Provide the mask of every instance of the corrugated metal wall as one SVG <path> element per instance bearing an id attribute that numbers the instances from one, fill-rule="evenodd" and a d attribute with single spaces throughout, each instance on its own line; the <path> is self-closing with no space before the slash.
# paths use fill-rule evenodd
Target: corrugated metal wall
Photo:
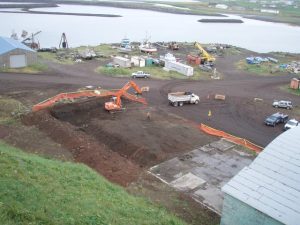
<path id="1" fill-rule="evenodd" d="M 225 194 L 223 204 L 222 216 L 221 221 L 221 225 L 283 225 L 282 223 L 257 210 L 233 197 L 227 194 Z"/>

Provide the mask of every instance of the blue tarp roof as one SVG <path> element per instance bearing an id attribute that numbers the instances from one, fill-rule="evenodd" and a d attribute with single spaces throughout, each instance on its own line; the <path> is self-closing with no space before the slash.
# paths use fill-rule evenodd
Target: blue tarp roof
<path id="1" fill-rule="evenodd" d="M 0 55 L 10 51 L 18 48 L 19 49 L 23 49 L 29 51 L 33 51 L 33 52 L 35 51 L 31 49 L 25 45 L 18 41 L 11 38 L 1 37 L 0 38 Z"/>

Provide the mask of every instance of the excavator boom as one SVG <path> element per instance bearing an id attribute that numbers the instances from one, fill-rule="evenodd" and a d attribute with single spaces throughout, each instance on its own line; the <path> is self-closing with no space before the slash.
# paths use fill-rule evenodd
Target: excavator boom
<path id="1" fill-rule="evenodd" d="M 36 112 L 37 111 L 48 108 L 63 100 L 71 100 L 83 98 L 98 97 L 103 97 L 112 96 L 114 97 L 114 101 L 108 102 L 105 103 L 105 109 L 109 111 L 119 110 L 122 108 L 121 97 L 124 97 L 130 100 L 138 102 L 145 104 L 147 104 L 145 99 L 143 98 L 139 98 L 136 96 L 132 94 L 127 93 L 127 89 L 128 90 L 132 87 L 138 94 L 142 94 L 142 92 L 135 82 L 131 81 L 130 81 L 124 85 L 120 90 L 109 91 L 101 90 L 90 90 L 82 91 L 67 93 L 61 93 L 48 99 L 33 106 L 32 111 Z"/>
<path id="2" fill-rule="evenodd" d="M 65 100 L 71 100 L 83 98 L 98 97 L 103 97 L 110 96 L 114 95 L 114 92 L 110 91 L 90 90 L 85 90 L 87 91 L 82 91 L 66 93 L 61 93 L 57 95 L 43 101 L 33 106 L 32 111 L 36 112 L 37 111 L 48 108 L 54 105 L 58 102 Z"/>

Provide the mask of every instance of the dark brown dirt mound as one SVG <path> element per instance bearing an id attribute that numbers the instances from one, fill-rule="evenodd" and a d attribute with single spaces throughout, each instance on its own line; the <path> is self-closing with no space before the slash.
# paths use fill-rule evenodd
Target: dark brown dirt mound
<path id="1" fill-rule="evenodd" d="M 41 130 L 48 134 L 52 139 L 71 151 L 76 161 L 84 163 L 97 171 L 111 181 L 126 186 L 137 178 L 140 170 L 138 166 L 122 157 L 118 154 L 112 151 L 106 146 L 83 132 L 69 123 L 59 121 L 50 115 L 49 111 L 41 111 L 36 113 L 32 113 L 23 118 L 23 122 L 27 125 L 36 125 Z"/>
<path id="2" fill-rule="evenodd" d="M 9 127 L 4 125 L 0 125 L 0 139 L 4 139 L 5 137 L 9 135 Z"/>
<path id="3" fill-rule="evenodd" d="M 136 179 L 143 168 L 147 168 L 165 160 L 193 149 L 194 147 L 205 144 L 213 138 L 202 133 L 194 126 L 189 122 L 180 117 L 157 110 L 147 108 L 138 103 L 130 102 L 123 99 L 123 105 L 127 108 L 121 112 L 113 114 L 106 112 L 103 108 L 104 103 L 110 99 L 107 98 L 85 100 L 74 103 L 56 105 L 51 109 L 29 114 L 22 119 L 25 125 L 35 125 L 55 141 L 71 152 L 75 160 L 86 164 L 97 171 L 110 180 L 121 185 L 126 185 Z M 151 115 L 151 120 L 146 116 L 149 111 Z"/>
<path id="4" fill-rule="evenodd" d="M 209 137 L 201 133 L 194 127 L 185 120 L 155 109 L 146 108 L 137 103 L 123 101 L 123 105 L 126 107 L 125 111 L 111 115 L 103 110 L 103 104 L 108 99 L 99 99 L 84 102 L 58 106 L 54 107 L 51 111 L 52 116 L 60 120 L 69 122 L 87 134 L 105 145 L 122 156 L 135 162 L 142 167 L 147 167 L 152 166 L 177 154 L 190 150 L 194 147 L 207 141 Z M 148 120 L 146 116 L 149 111 L 152 119 Z"/>

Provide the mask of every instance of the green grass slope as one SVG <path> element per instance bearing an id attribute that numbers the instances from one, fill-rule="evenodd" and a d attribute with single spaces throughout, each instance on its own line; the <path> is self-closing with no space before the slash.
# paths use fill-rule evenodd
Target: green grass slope
<path id="1" fill-rule="evenodd" d="M 25 153 L 19 150 L 0 142 L 0 224 L 4 225 L 13 224 L 42 224 L 46 225 L 51 224 L 60 225 L 75 224 L 104 225 L 114 224 L 119 225 L 166 224 L 185 224 L 177 218 L 169 214 L 162 208 L 156 207 L 144 199 L 131 196 L 120 187 L 110 183 L 85 165 L 46 159 L 38 156 Z"/>

